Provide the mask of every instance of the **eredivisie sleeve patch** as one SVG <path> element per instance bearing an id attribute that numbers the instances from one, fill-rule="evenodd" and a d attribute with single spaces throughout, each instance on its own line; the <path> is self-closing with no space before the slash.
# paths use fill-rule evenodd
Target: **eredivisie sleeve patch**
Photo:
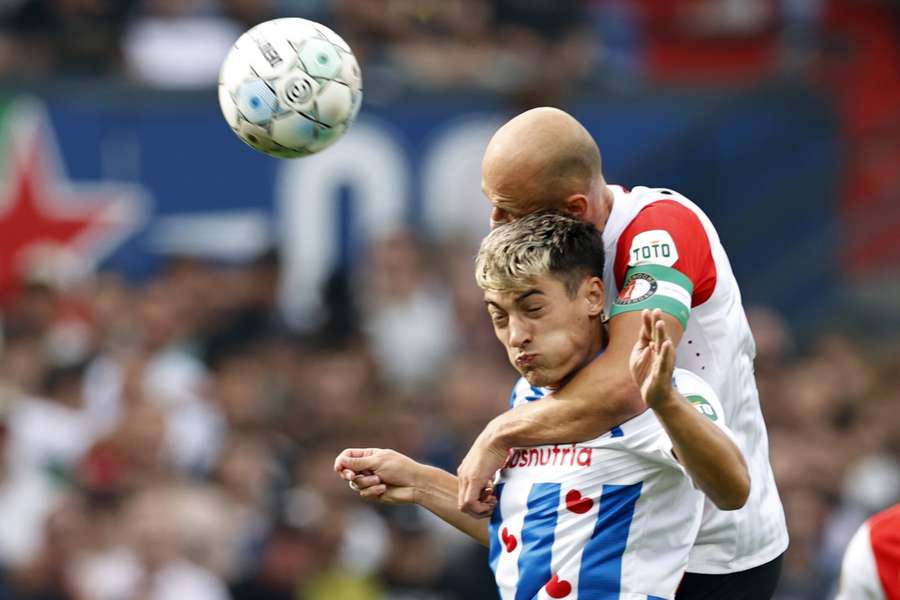
<path id="1" fill-rule="evenodd" d="M 698 395 L 687 395 L 686 398 L 700 413 L 715 422 L 719 420 L 719 416 L 715 408 L 712 403 L 702 396 Z"/>
<path id="2" fill-rule="evenodd" d="M 610 317 L 623 313 L 657 308 L 675 317 L 685 329 L 690 315 L 693 285 L 689 278 L 674 268 L 655 264 L 644 264 L 630 268 L 627 272 L 621 291 L 612 306 Z"/>

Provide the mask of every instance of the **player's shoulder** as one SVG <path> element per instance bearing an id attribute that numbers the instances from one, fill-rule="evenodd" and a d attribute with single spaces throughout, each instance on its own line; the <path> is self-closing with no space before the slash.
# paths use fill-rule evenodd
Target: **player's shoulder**
<path id="1" fill-rule="evenodd" d="M 871 517 L 867 522 L 870 528 L 872 543 L 875 545 L 885 546 L 886 545 L 896 549 L 900 549 L 900 502 L 894 506 L 880 512 Z"/>
<path id="2" fill-rule="evenodd" d="M 669 188 L 655 188 L 642 186 L 633 189 L 628 194 L 632 201 L 638 205 L 639 209 L 632 220 L 633 223 L 649 220 L 656 220 L 687 219 L 692 221 L 699 218 L 702 213 L 701 209 L 691 200 L 683 194 Z"/>
<path id="3" fill-rule="evenodd" d="M 676 368 L 673 373 L 673 387 L 701 411 L 712 419 L 717 421 L 723 414 L 723 409 L 717 395 L 711 386 L 699 375 L 686 369 Z"/>
<path id="4" fill-rule="evenodd" d="M 673 374 L 673 386 L 683 395 L 694 394 L 703 396 L 707 396 L 715 398 L 716 395 L 713 389 L 701 376 L 694 372 L 681 368 L 675 368 Z"/>
<path id="5" fill-rule="evenodd" d="M 514 385 L 512 391 L 509 401 L 509 407 L 512 408 L 521 403 L 541 399 L 548 393 L 542 388 L 532 386 L 524 377 L 520 377 Z"/>
<path id="6" fill-rule="evenodd" d="M 632 199 L 647 202 L 652 202 L 658 200 L 674 200 L 691 202 L 686 196 L 671 188 L 663 187 L 641 186 L 637 186 L 626 190 L 626 192 Z"/>
<path id="7" fill-rule="evenodd" d="M 682 267 L 696 267 L 696 271 L 681 269 L 696 285 L 703 273 L 699 271 L 711 261 L 711 249 L 716 236 L 710 232 L 709 222 L 698 207 L 682 195 L 667 188 L 647 188 L 641 187 L 629 192 L 632 198 L 631 215 L 618 237 L 616 261 L 617 275 L 623 277 L 626 266 L 650 264 L 672 267 L 682 259 Z"/>

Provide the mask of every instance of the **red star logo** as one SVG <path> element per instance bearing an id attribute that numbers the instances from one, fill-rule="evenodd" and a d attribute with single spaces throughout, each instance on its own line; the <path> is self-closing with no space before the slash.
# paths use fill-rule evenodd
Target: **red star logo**
<path id="1" fill-rule="evenodd" d="M 133 232 L 141 220 L 143 203 L 141 188 L 135 185 L 99 184 L 74 184 L 66 177 L 59 160 L 55 142 L 44 112 L 33 103 L 21 103 L 7 110 L 5 144 L 5 164 L 0 167 L 0 300 L 6 301 L 14 294 L 20 282 L 35 266 L 35 254 L 43 248 L 70 257 L 76 257 L 81 267 L 91 268 L 129 234 Z"/>

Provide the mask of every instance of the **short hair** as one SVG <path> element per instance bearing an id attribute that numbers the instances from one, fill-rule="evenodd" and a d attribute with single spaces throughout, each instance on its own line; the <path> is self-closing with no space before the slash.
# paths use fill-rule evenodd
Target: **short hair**
<path id="1" fill-rule="evenodd" d="M 603 277 L 605 256 L 602 235 L 593 225 L 556 210 L 545 210 L 536 212 L 496 228 L 483 240 L 476 261 L 476 282 L 482 289 L 505 291 L 525 289 L 534 278 L 544 275 L 554 275 L 563 282 L 570 297 L 575 295 L 584 279 L 591 276 Z"/>

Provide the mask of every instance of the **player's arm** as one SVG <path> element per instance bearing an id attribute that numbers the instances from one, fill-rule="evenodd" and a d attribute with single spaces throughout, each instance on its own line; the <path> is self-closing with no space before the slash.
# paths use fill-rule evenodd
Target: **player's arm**
<path id="1" fill-rule="evenodd" d="M 646 406 L 642 400 L 628 369 L 628 358 L 640 331 L 640 316 L 631 314 L 610 323 L 610 342 L 604 353 L 578 372 L 572 380 L 550 397 L 520 404 L 490 421 L 475 441 L 458 468 L 459 486 L 458 509 L 483 519 L 491 514 L 493 507 L 479 500 L 485 487 L 492 481 L 495 473 L 505 463 L 510 448 L 529 446 L 578 442 L 595 438 L 645 410 Z"/>
<path id="2" fill-rule="evenodd" d="M 704 416 L 693 403 L 679 393 L 672 385 L 675 357 L 675 346 L 668 336 L 659 309 L 652 312 L 648 310 L 643 311 L 641 336 L 633 351 L 630 363 L 631 371 L 647 405 L 654 410 L 672 442 L 674 454 L 690 475 L 696 485 L 722 510 L 737 510 L 745 504 L 750 492 L 750 477 L 743 455 L 737 446 L 711 419 L 717 415 Z M 698 396 L 698 400 L 710 406 L 708 402 Z"/>
<path id="3" fill-rule="evenodd" d="M 488 524 L 486 520 L 474 518 L 458 510 L 457 503 L 457 478 L 444 470 L 419 463 L 392 449 L 346 449 L 336 458 L 334 468 L 341 478 L 351 482 L 351 486 L 361 497 L 389 504 L 418 504 L 483 545 L 488 546 Z M 496 504 L 496 498 L 492 496 L 484 500 L 491 505 Z"/>
<path id="4" fill-rule="evenodd" d="M 542 401 L 523 403 L 496 417 L 487 426 L 485 433 L 505 449 L 516 447 L 577 442 L 592 439 L 644 411 L 646 407 L 630 374 L 628 364 L 631 351 L 640 334 L 640 315 L 628 315 L 610 323 L 609 344 L 603 353 L 582 369 L 563 387 Z"/>

